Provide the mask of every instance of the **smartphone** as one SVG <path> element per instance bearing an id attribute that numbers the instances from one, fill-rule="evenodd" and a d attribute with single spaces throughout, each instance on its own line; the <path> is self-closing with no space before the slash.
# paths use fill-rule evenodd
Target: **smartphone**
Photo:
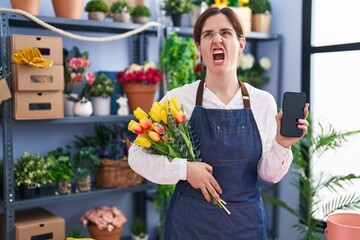
<path id="1" fill-rule="evenodd" d="M 285 92 L 283 96 L 283 100 L 282 107 L 283 115 L 281 120 L 281 124 L 280 133 L 282 136 L 291 137 L 300 137 L 304 130 L 297 128 L 298 123 L 298 119 L 304 118 L 304 109 L 306 102 L 306 94 L 301 92 Z"/>

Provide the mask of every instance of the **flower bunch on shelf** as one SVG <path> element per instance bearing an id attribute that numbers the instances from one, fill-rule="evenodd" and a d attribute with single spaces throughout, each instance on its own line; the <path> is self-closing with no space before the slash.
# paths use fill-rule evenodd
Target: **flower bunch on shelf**
<path id="1" fill-rule="evenodd" d="M 237 71 L 237 75 L 240 80 L 244 82 L 246 82 L 255 87 L 260 88 L 269 81 L 268 77 L 263 75 L 265 71 L 268 71 L 271 67 L 271 60 L 267 57 L 261 57 L 257 62 L 254 56 L 250 53 L 244 53 L 240 55 L 238 65 Z"/>
<path id="2" fill-rule="evenodd" d="M 209 5 L 215 5 L 216 7 L 220 7 L 220 8 L 229 6 L 230 7 L 248 7 L 249 5 L 249 0 L 206 0 L 205 2 Z M 198 0 L 197 2 L 199 2 Z"/>
<path id="3" fill-rule="evenodd" d="M 192 162 L 201 161 L 200 156 L 200 152 L 197 148 L 189 129 L 190 126 L 184 114 L 182 105 L 180 106 L 176 97 L 175 97 L 170 100 L 167 100 L 163 103 L 157 102 L 153 103 L 149 113 L 144 112 L 139 106 L 134 112 L 134 114 L 138 121 L 131 120 L 128 125 L 128 129 L 137 135 L 134 143 L 156 154 L 168 156 L 167 157 L 170 162 L 175 158 L 182 158 Z M 210 196 L 212 203 L 230 214 L 224 201 L 216 201 L 210 193 Z"/>
<path id="4" fill-rule="evenodd" d="M 147 85 L 152 84 L 156 84 L 162 81 L 162 71 L 158 69 L 156 65 L 154 63 L 150 62 L 145 62 L 145 64 L 143 65 L 135 64 L 135 63 L 130 65 L 130 67 L 121 72 L 117 72 L 117 80 L 118 80 L 120 84 L 133 83 L 142 83 Z"/>
<path id="5" fill-rule="evenodd" d="M 115 206 L 103 206 L 101 207 L 97 207 L 89 210 L 84 213 L 80 218 L 82 225 L 86 227 L 91 225 L 96 227 L 101 230 L 106 230 L 110 232 L 114 230 L 116 228 L 120 228 L 127 222 L 127 218 L 119 208 Z"/>
<path id="6" fill-rule="evenodd" d="M 93 84 L 95 80 L 95 74 L 91 71 L 87 71 L 91 64 L 88 58 L 88 52 L 81 53 L 79 49 L 75 45 L 70 51 L 64 50 L 64 77 L 65 79 L 64 94 L 66 94 L 69 99 L 73 100 L 77 100 L 83 98 L 87 90 L 87 86 L 89 86 Z M 78 86 L 83 88 L 81 91 L 79 90 L 80 93 L 78 99 L 73 96 L 70 96 L 71 93 L 76 93 L 74 89 Z"/>

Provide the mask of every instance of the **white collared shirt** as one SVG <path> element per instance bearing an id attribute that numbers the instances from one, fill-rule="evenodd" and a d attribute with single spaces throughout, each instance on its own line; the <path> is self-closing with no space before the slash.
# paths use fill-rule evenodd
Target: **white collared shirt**
<path id="1" fill-rule="evenodd" d="M 272 95 L 267 92 L 253 87 L 245 83 L 250 99 L 251 108 L 261 136 L 263 153 L 258 165 L 258 176 L 265 181 L 274 183 L 279 182 L 288 171 L 293 158 L 292 151 L 279 145 L 275 139 L 277 127 L 275 116 L 277 113 L 277 108 L 276 103 Z M 186 180 L 186 159 L 175 158 L 171 163 L 166 156 L 150 154 L 143 148 L 133 144 L 129 150 L 129 164 L 133 170 L 148 180 L 158 184 L 174 184 L 181 180 Z M 161 101 L 172 98 L 176 96 L 179 103 L 183 105 L 185 115 L 189 120 L 195 105 L 196 94 L 200 81 L 198 81 L 170 91 L 165 95 Z M 209 109 L 240 109 L 244 108 L 241 89 L 239 90 L 228 104 L 224 104 L 214 93 L 205 86 L 204 89 L 202 107 Z"/>

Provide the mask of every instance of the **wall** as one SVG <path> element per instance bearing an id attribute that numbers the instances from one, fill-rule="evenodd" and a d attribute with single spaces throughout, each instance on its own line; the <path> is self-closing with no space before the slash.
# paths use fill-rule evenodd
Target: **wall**
<path id="1" fill-rule="evenodd" d="M 302 33 L 301 35 L 302 27 L 302 0 L 294 0 L 290 1 L 286 0 L 272 0 L 273 14 L 272 21 L 271 32 L 282 34 L 284 39 L 283 54 L 283 62 L 282 71 L 283 82 L 282 91 L 301 91 L 301 51 Z M 279 212 L 278 227 L 279 231 L 278 240 L 285 240 L 296 239 L 297 233 L 292 227 L 298 220 L 286 211 L 281 209 Z M 294 176 L 290 171 L 280 183 L 280 198 L 291 206 L 296 207 L 299 202 L 299 196 L 297 191 L 291 184 L 294 180 Z"/>
<path id="2" fill-rule="evenodd" d="M 283 60 L 282 73 L 283 83 L 281 88 L 282 92 L 287 91 L 299 91 L 301 87 L 301 33 L 302 1 L 298 0 L 289 1 L 285 0 L 272 0 L 273 12 L 271 32 L 282 34 L 284 39 L 283 50 Z M 126 40 L 122 40 L 118 42 L 103 43 L 94 49 L 90 43 L 78 42 L 68 39 L 64 39 L 64 47 L 70 47 L 75 44 L 80 46 L 82 50 L 90 50 L 90 59 L 93 63 L 94 69 L 114 71 L 124 69 L 129 63 L 129 59 Z M 69 233 L 74 228 L 81 228 L 80 224 L 75 216 L 78 216 L 90 207 L 103 204 L 115 204 L 120 206 L 125 212 L 125 214 L 131 216 L 131 208 L 125 207 L 132 203 L 131 195 L 115 195 L 107 195 L 100 199 L 89 199 L 89 201 L 75 202 L 64 204 L 59 204 L 46 206 L 46 208 L 69 219 L 67 223 L 67 229 Z M 297 234 L 292 225 L 298 220 L 283 210 L 280 209 L 278 223 L 279 235 L 278 240 L 284 240 L 293 239 Z M 280 189 L 280 197 L 289 204 L 295 206 L 298 204 L 298 194 L 295 189 L 290 183 L 294 177 L 290 173 L 279 183 Z M 50 126 L 46 131 L 53 131 L 53 136 L 59 136 L 54 142 L 50 142 L 48 146 L 55 146 L 59 143 L 70 140 L 71 137 L 63 134 L 64 130 L 71 126 L 65 125 L 60 125 L 54 129 Z M 36 149 L 40 148 L 35 144 L 31 144 L 32 139 L 30 134 L 28 137 L 18 140 L 15 151 L 29 147 Z M 42 0 L 39 15 L 50 16 L 54 16 L 54 13 L 51 2 Z M 158 220 L 157 214 L 155 213 L 151 203 L 148 204 L 150 220 L 149 225 L 150 229 L 154 229 Z M 17 128 L 14 134 L 22 134 L 26 131 L 28 126 L 25 124 L 17 124 Z M 149 53 L 150 60 L 157 61 L 157 48 L 151 48 L 155 50 Z M 263 49 L 261 53 L 265 53 L 271 56 L 276 56 L 276 50 Z M 78 132 L 86 131 L 91 127 L 87 126 L 77 126 L 73 128 Z M 155 12 L 156 0 L 148 0 L 146 5 L 151 6 L 153 12 Z M 4 0 L 0 7 L 10 7 L 9 0 Z M 39 133 L 35 138 L 44 140 L 47 135 Z M 128 235 L 131 218 L 125 229 L 124 234 Z M 82 19 L 87 19 L 87 13 L 83 13 Z M 273 91 L 274 87 L 269 84 L 269 91 Z M 109 47 L 115 51 L 108 52 Z M 153 15 L 152 20 L 157 19 Z"/>

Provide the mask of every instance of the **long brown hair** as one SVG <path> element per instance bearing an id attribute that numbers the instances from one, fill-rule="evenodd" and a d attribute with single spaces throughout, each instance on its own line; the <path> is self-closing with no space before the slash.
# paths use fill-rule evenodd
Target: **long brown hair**
<path id="1" fill-rule="evenodd" d="M 200 44 L 201 34 L 204 25 L 206 20 L 210 17 L 220 13 L 224 14 L 232 25 L 236 33 L 239 40 L 244 37 L 244 33 L 242 25 L 236 13 L 230 8 L 226 7 L 225 8 L 211 7 L 213 8 L 209 8 L 203 12 L 197 20 L 194 26 L 193 35 L 193 36 L 195 43 Z"/>

